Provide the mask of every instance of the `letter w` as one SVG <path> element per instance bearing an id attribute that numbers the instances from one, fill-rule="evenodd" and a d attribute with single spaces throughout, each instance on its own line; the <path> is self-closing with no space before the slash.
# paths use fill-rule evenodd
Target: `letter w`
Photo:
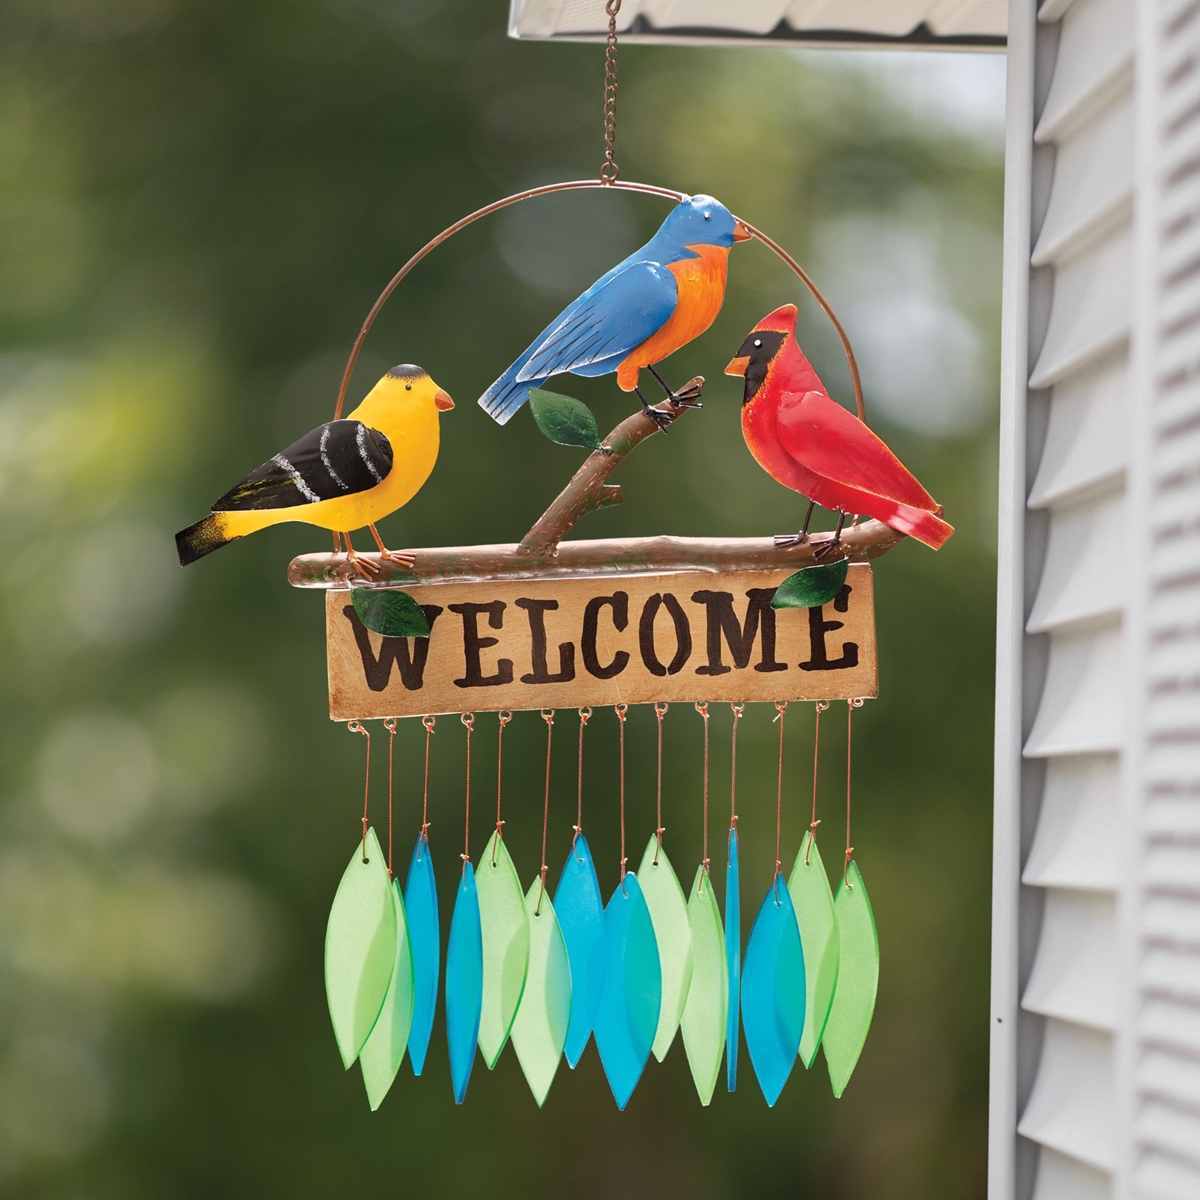
<path id="1" fill-rule="evenodd" d="M 359 618 L 352 605 L 346 605 L 342 611 L 350 623 L 361 658 L 365 680 L 369 688 L 376 692 L 385 691 L 389 684 L 393 664 L 397 666 L 405 691 L 418 691 L 423 685 L 423 676 L 429 652 L 429 638 L 382 637 L 378 659 L 373 653 L 368 631 Z M 421 605 L 422 610 L 428 621 L 431 631 L 437 618 L 444 610 L 438 605 Z"/>

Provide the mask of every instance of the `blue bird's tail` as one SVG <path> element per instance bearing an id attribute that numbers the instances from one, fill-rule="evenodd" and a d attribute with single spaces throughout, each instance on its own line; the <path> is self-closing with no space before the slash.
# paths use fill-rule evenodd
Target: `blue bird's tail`
<path id="1" fill-rule="evenodd" d="M 500 425 L 506 424 L 527 401 L 531 389 L 540 385 L 540 380 L 518 380 L 518 372 L 523 364 L 522 360 L 515 363 L 492 384 L 478 401 L 479 405 Z"/>

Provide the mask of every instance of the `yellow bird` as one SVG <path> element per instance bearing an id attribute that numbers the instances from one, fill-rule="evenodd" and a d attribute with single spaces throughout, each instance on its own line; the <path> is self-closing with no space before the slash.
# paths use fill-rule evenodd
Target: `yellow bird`
<path id="1" fill-rule="evenodd" d="M 299 521 L 323 527 L 344 538 L 349 561 L 364 575 L 378 571 L 376 563 L 357 557 L 350 540 L 350 530 L 368 528 L 384 558 L 411 567 L 413 556 L 387 551 L 374 523 L 406 504 L 426 482 L 437 460 L 440 437 L 439 414 L 455 407 L 451 397 L 420 367 L 403 363 L 391 369 L 347 418 L 323 424 L 250 473 L 213 504 L 211 514 L 175 535 L 179 557 L 183 567 L 239 537 L 282 522 Z"/>

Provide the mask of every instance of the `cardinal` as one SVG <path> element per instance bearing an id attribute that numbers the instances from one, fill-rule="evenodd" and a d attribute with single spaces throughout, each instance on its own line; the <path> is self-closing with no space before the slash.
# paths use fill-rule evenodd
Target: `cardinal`
<path id="1" fill-rule="evenodd" d="M 726 374 L 745 376 L 741 429 L 754 459 L 776 480 L 810 500 L 800 533 L 775 537 L 777 546 L 804 544 L 815 504 L 839 512 L 835 538 L 819 547 L 816 558 L 832 552 L 839 545 L 846 514 L 867 515 L 938 550 L 954 531 L 941 517 L 943 511 L 889 448 L 862 420 L 832 399 L 795 339 L 797 308 L 789 303 L 775 310 L 756 325 L 726 369 Z"/>
<path id="2" fill-rule="evenodd" d="M 355 554 L 349 531 L 366 526 L 377 544 L 381 558 L 411 568 L 413 556 L 387 550 L 374 523 L 410 501 L 430 476 L 439 453 L 440 414 L 455 407 L 450 396 L 420 367 L 405 363 L 389 370 L 348 417 L 321 425 L 251 472 L 215 502 L 209 515 L 175 535 L 180 563 L 185 566 L 240 537 L 283 522 L 298 521 L 329 529 L 345 540 L 347 558 L 358 573 L 367 577 L 379 571 L 379 565 Z"/>
<path id="3" fill-rule="evenodd" d="M 707 330 L 718 315 L 725 296 L 728 254 L 734 243 L 752 237 L 748 228 L 710 195 L 694 195 L 681 200 L 649 242 L 605 274 L 553 320 L 482 396 L 478 403 L 502 426 L 526 403 L 530 391 L 560 372 L 592 377 L 615 373 L 620 389 L 637 393 L 644 410 L 663 427 L 670 422 L 672 414 L 653 409 L 639 387 L 639 371 L 646 367 L 676 407 L 696 407 L 693 393 L 672 391 L 654 366 Z"/>

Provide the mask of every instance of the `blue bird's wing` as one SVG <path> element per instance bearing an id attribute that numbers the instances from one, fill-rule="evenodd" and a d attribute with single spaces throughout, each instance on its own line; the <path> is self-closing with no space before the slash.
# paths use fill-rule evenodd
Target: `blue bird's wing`
<path id="1" fill-rule="evenodd" d="M 612 359 L 621 359 L 659 330 L 673 314 L 677 301 L 677 286 L 674 276 L 663 264 L 647 261 L 635 261 L 614 270 L 571 304 L 488 390 L 480 400 L 480 405 L 502 425 L 526 402 L 529 390 L 554 374 L 574 371 Z"/>

